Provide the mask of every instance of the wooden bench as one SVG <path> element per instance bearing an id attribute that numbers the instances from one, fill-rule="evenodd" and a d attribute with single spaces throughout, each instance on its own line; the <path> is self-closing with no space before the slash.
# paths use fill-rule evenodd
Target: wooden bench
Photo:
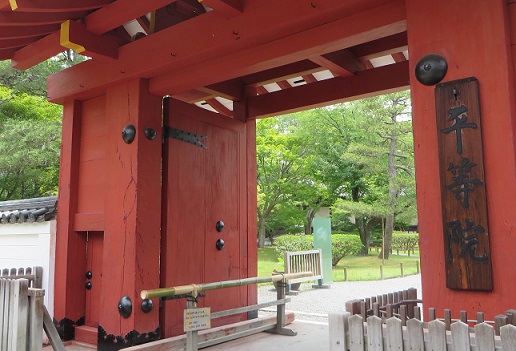
<path id="1" fill-rule="evenodd" d="M 45 331 L 54 350 L 65 351 L 64 346 L 60 339 L 56 328 L 44 304 L 45 289 L 41 289 L 43 271 L 42 267 L 32 267 L 34 268 L 4 269 L 0 270 L 0 351 L 35 351 L 42 350 L 43 330 Z"/>
<path id="2" fill-rule="evenodd" d="M 293 289 L 293 284 L 310 281 L 318 281 L 317 287 L 323 287 L 322 253 L 320 248 L 314 250 L 290 252 L 288 251 L 284 252 L 284 269 L 285 273 L 313 272 L 313 276 L 303 277 L 292 279 L 290 279 L 287 285 L 287 295 L 298 289 Z"/>

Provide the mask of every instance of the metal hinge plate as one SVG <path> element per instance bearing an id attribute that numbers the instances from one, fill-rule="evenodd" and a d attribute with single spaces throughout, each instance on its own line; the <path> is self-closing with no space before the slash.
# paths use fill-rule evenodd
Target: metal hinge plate
<path id="1" fill-rule="evenodd" d="M 206 149 L 208 147 L 201 142 L 208 137 L 203 135 L 193 133 L 178 129 L 170 127 L 165 127 L 163 132 L 164 138 L 171 138 L 186 142 Z"/>

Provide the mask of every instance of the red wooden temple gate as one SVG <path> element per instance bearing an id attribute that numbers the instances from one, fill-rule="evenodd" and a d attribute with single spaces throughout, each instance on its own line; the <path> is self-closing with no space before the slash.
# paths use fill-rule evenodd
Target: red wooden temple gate
<path id="1" fill-rule="evenodd" d="M 515 256 L 511 245 L 516 235 L 516 122 L 514 88 L 515 79 L 516 7 L 512 0 L 433 1 L 426 5 L 417 0 L 172 0 L 8 0 L 0 0 L 0 59 L 10 59 L 13 67 L 24 70 L 70 47 L 92 59 L 49 77 L 48 99 L 64 106 L 56 264 L 55 317 L 63 337 L 98 342 L 98 350 L 111 350 L 179 333 L 179 305 L 141 309 L 140 289 L 256 275 L 256 218 L 255 119 L 407 88 L 412 90 L 419 220 L 424 305 L 484 312 L 490 317 L 514 306 Z M 481 130 L 482 155 L 484 174 L 473 183 L 463 183 L 457 195 L 461 201 L 482 183 L 486 198 L 484 207 L 478 201 L 444 221 L 449 207 L 440 200 L 451 184 L 441 184 L 438 139 L 444 129 L 437 128 L 436 117 L 435 82 L 427 86 L 417 82 L 415 72 L 418 60 L 433 52 L 441 55 L 449 65 L 441 83 L 475 76 L 479 83 L 479 96 L 464 101 L 465 108 L 478 101 L 482 119 L 463 133 L 469 146 L 469 132 Z M 256 303 L 256 288 L 237 288 L 226 303 L 221 296 L 210 295 L 212 310 Z M 488 255 L 491 275 L 481 291 L 472 282 L 482 254 Z M 471 236 L 475 215 L 481 212 L 489 222 Z M 453 218 L 460 222 L 458 227 L 447 227 Z M 458 283 L 447 289 L 447 278 Z M 169 137 L 162 144 L 164 126 Z M 464 123 L 465 113 L 454 122 Z M 129 299 L 133 310 L 128 314 Z"/>

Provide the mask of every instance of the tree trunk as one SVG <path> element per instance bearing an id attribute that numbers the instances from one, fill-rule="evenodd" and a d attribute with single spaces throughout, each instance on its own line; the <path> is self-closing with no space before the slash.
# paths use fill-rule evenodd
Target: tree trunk
<path id="1" fill-rule="evenodd" d="M 398 192 L 395 186 L 396 170 L 396 164 L 395 157 L 396 151 L 397 135 L 394 130 L 391 134 L 390 141 L 388 159 L 388 178 L 389 182 L 388 203 L 390 211 L 386 218 L 383 249 L 380 253 L 379 258 L 383 258 L 388 259 L 392 248 L 392 237 L 394 226 L 394 212 L 397 202 Z M 393 122 L 395 122 L 395 115 L 393 118 Z"/>
<path id="2" fill-rule="evenodd" d="M 394 214 L 390 214 L 386 216 L 385 225 L 384 243 L 383 248 L 378 257 L 388 259 L 392 249 L 392 237 L 394 226 Z"/>
<path id="3" fill-rule="evenodd" d="M 370 242 L 371 236 L 371 231 L 367 231 L 367 227 L 364 223 L 364 218 L 360 217 L 358 217 L 354 219 L 356 224 L 359 232 L 360 239 L 363 245 L 363 247 L 359 253 L 360 256 L 367 256 L 369 253 Z"/>
<path id="4" fill-rule="evenodd" d="M 263 248 L 265 246 L 266 228 L 266 219 L 264 216 L 260 215 L 259 214 L 258 227 L 258 246 L 259 248 Z"/>
<path id="5" fill-rule="evenodd" d="M 305 218 L 306 220 L 304 224 L 305 228 L 304 229 L 305 234 L 312 234 L 312 229 L 313 219 L 315 215 L 316 212 L 317 211 L 310 207 L 309 207 L 306 213 Z"/>

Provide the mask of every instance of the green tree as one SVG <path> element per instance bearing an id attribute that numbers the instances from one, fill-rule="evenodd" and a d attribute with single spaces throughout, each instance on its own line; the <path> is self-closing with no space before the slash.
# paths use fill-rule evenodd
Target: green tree
<path id="1" fill-rule="evenodd" d="M 84 61 L 85 57 L 75 54 L 72 50 L 68 50 L 60 54 L 37 65 L 26 70 L 21 70 L 13 69 L 10 65 L 10 61 L 0 61 L 0 86 L 8 87 L 12 89 L 13 93 L 25 93 L 34 96 L 38 96 L 46 98 L 47 94 L 47 76 Z"/>
<path id="2" fill-rule="evenodd" d="M 257 124 L 257 160 L 258 182 L 258 247 L 264 246 L 268 222 L 275 208 L 280 204 L 284 208 L 292 205 L 292 201 L 306 176 L 305 163 L 307 154 L 307 146 L 296 133 L 297 125 L 291 115 L 259 120 Z"/>
<path id="3" fill-rule="evenodd" d="M 361 254 L 368 254 L 373 231 L 385 218 L 387 223 L 387 246 L 395 218 L 409 224 L 415 217 L 415 192 L 413 171 L 412 140 L 408 91 L 303 112 L 293 115 L 283 116 L 273 120 L 260 121 L 257 137 L 259 185 L 259 226 L 262 233 L 268 228 L 286 227 L 286 222 L 291 227 L 297 218 L 296 208 L 303 212 L 305 233 L 310 233 L 313 216 L 321 206 L 333 206 L 333 215 L 352 219 L 358 230 L 363 247 Z"/>
<path id="4" fill-rule="evenodd" d="M 379 222 L 381 218 L 385 218 L 384 250 L 380 253 L 380 257 L 388 258 L 391 249 L 392 235 L 396 216 L 408 220 L 415 217 L 415 198 L 414 193 L 415 183 L 413 173 L 413 145 L 410 109 L 410 96 L 408 91 L 379 96 L 351 103 L 350 106 L 360 118 L 356 126 L 363 131 L 363 135 L 352 142 L 344 156 L 349 160 L 361 166 L 368 178 L 374 181 L 369 183 L 370 195 L 374 194 L 374 198 L 368 201 L 375 209 L 368 213 L 371 217 L 370 221 Z M 352 196 L 353 201 L 357 202 L 356 196 Z M 359 220 L 356 226 L 360 226 Z"/>
<path id="5" fill-rule="evenodd" d="M 355 133 L 354 122 L 350 111 L 342 104 L 302 112 L 296 115 L 299 126 L 300 137 L 309 145 L 309 152 L 311 156 L 307 161 L 308 174 L 311 187 L 310 191 L 302 193 L 302 207 L 305 212 L 305 233 L 309 234 L 314 216 L 322 206 L 331 206 L 339 198 L 344 196 L 349 185 L 353 180 L 355 173 L 353 169 L 354 165 L 343 158 L 342 155 L 346 150 Z"/>
<path id="6" fill-rule="evenodd" d="M 44 196 L 57 193 L 61 126 L 61 111 L 60 107 L 47 102 L 42 98 L 14 92 L 10 88 L 0 87 L 0 200 L 6 200 Z"/>

